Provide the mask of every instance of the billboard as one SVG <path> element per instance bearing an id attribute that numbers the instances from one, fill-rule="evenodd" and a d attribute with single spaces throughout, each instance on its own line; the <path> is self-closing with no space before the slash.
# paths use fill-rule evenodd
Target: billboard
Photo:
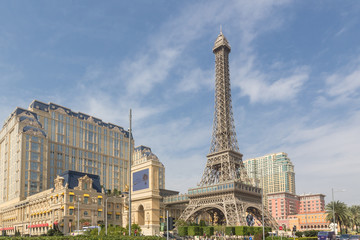
<path id="1" fill-rule="evenodd" d="M 143 170 L 135 172 L 134 172 L 132 177 L 133 181 L 132 183 L 133 187 L 133 191 L 135 191 L 149 188 L 149 170 L 148 168 Z"/>

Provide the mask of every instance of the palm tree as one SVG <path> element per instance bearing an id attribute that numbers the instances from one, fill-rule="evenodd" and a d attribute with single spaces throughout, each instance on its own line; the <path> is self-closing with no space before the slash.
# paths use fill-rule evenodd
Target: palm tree
<path id="1" fill-rule="evenodd" d="M 335 222 L 338 223 L 338 224 L 340 228 L 340 232 L 342 232 L 342 226 L 348 221 L 349 217 L 349 212 L 347 207 L 345 203 L 338 201 L 334 201 L 336 202 L 331 202 L 326 205 L 326 214 L 327 212 L 326 220 L 330 222 L 333 222 L 333 209 L 335 213 Z"/>
<path id="2" fill-rule="evenodd" d="M 350 226 L 353 231 L 354 227 L 355 227 L 356 232 L 358 232 L 358 228 L 360 225 L 360 206 L 358 205 L 354 205 L 348 208 L 349 212 L 350 220 Z"/>

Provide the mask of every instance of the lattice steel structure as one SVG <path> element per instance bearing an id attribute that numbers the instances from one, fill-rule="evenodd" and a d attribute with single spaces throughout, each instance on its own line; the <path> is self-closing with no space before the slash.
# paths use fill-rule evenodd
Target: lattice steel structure
<path id="1" fill-rule="evenodd" d="M 207 156 L 207 163 L 200 183 L 198 187 L 193 189 L 189 189 L 189 204 L 179 218 L 186 221 L 191 220 L 205 213 L 209 215 L 213 223 L 231 225 L 246 225 L 246 216 L 250 213 L 258 219 L 261 219 L 261 203 L 262 205 L 261 189 L 251 185 L 242 161 L 242 155 L 239 150 L 235 129 L 234 120 L 232 110 L 229 65 L 229 55 L 231 48 L 225 36 L 220 32 L 215 42 L 213 49 L 215 56 L 215 109 L 212 138 L 210 152 Z M 270 215 L 265 212 L 265 225 L 276 227 L 277 223 Z"/>
<path id="2" fill-rule="evenodd" d="M 215 42 L 213 49 L 215 56 L 215 108 L 214 117 L 212 138 L 210 150 L 210 154 L 207 156 L 208 160 L 202 178 L 200 185 L 208 185 L 225 182 L 231 180 L 241 180 L 245 182 L 248 182 L 247 174 L 242 161 L 242 155 L 239 150 L 236 134 L 232 109 L 229 64 L 229 55 L 231 48 L 227 40 L 221 32 Z"/>

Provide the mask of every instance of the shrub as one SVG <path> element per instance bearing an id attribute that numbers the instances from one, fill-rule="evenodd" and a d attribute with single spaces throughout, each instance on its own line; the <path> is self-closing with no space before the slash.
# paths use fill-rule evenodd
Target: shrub
<path id="1" fill-rule="evenodd" d="M 188 235 L 191 236 L 198 236 L 202 233 L 200 233 L 200 228 L 197 226 L 189 226 L 188 229 Z"/>
<path id="2" fill-rule="evenodd" d="M 254 229 L 253 232 L 254 230 L 254 235 L 258 234 L 259 233 L 263 234 L 262 233 L 262 227 L 256 227 L 258 226 L 252 228 Z"/>
<path id="3" fill-rule="evenodd" d="M 310 231 L 305 231 L 303 232 L 306 238 L 307 237 L 317 237 L 317 235 L 319 231 L 313 230 L 308 230 Z"/>
<path id="4" fill-rule="evenodd" d="M 183 236 L 187 236 L 188 234 L 188 227 L 186 226 L 179 226 L 178 229 L 178 234 L 183 237 Z"/>
<path id="5" fill-rule="evenodd" d="M 55 230 L 53 229 L 49 229 L 47 232 L 48 237 L 49 236 L 53 236 L 55 234 Z"/>
<path id="6" fill-rule="evenodd" d="M 226 227 L 225 230 L 225 234 L 228 235 L 234 235 L 235 233 L 235 227 Z"/>
<path id="7" fill-rule="evenodd" d="M 248 229 L 248 235 L 254 235 L 255 233 L 255 227 L 253 226 L 249 226 Z"/>
<path id="8" fill-rule="evenodd" d="M 203 229 L 203 233 L 207 235 L 205 236 L 209 236 L 207 237 L 214 235 L 214 227 L 204 227 Z"/>
<path id="9" fill-rule="evenodd" d="M 248 234 L 248 226 L 236 226 L 235 229 L 235 235 L 240 236 L 247 236 Z"/>

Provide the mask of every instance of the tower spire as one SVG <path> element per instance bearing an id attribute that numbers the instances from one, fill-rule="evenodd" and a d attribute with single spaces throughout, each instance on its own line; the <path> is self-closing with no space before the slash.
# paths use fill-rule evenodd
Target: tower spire
<path id="1" fill-rule="evenodd" d="M 210 153 L 226 150 L 231 150 L 239 152 L 232 110 L 231 93 L 230 84 L 229 61 L 229 54 L 231 50 L 230 45 L 221 31 L 216 40 L 213 48 L 213 52 L 215 55 L 215 109 L 213 127 L 213 132 L 211 145 L 210 149 Z"/>
<path id="2" fill-rule="evenodd" d="M 238 181 L 249 182 L 242 160 L 242 155 L 239 151 L 234 122 L 232 108 L 230 83 L 229 64 L 229 54 L 231 50 L 230 44 L 221 31 L 214 44 L 213 51 L 215 55 L 215 107 L 212 138 L 210 148 L 210 152 L 207 156 L 208 160 L 200 184 L 202 186 L 207 185 L 211 185 L 228 181 Z"/>

